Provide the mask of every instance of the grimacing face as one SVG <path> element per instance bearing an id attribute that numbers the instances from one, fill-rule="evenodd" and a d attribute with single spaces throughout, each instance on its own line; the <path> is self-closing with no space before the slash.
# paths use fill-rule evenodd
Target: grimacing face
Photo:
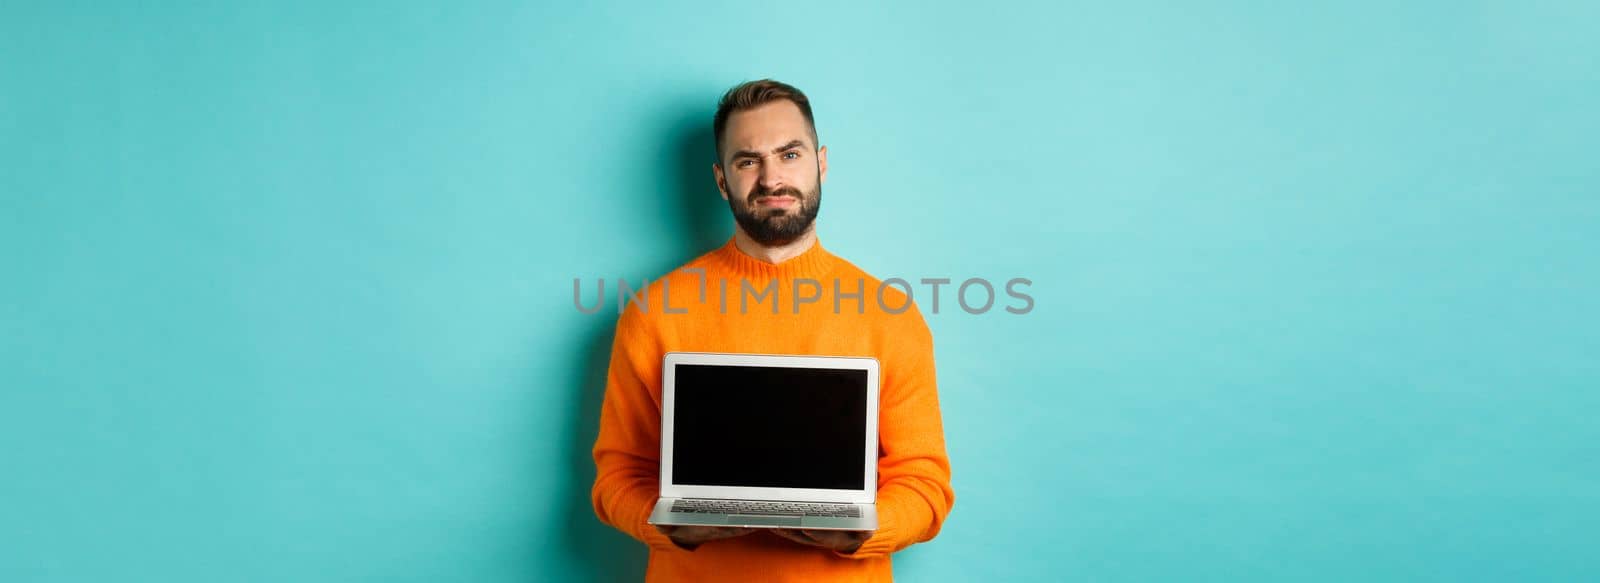
<path id="1" fill-rule="evenodd" d="M 722 143 L 723 159 L 713 167 L 719 189 L 741 229 L 759 244 L 770 247 L 787 244 L 802 236 L 811 228 L 820 208 L 820 187 L 826 176 L 826 147 L 819 148 L 799 107 L 787 100 L 778 100 L 744 111 L 733 113 L 728 118 Z"/>

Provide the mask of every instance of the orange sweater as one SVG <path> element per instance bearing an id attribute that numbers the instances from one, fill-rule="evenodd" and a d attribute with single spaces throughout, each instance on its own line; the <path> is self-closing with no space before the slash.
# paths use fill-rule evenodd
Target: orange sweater
<path id="1" fill-rule="evenodd" d="M 739 252 L 732 239 L 650 285 L 641 304 L 631 301 L 618 318 L 598 436 L 593 452 L 597 473 L 591 496 L 598 518 L 650 547 L 647 582 L 848 581 L 891 582 L 890 553 L 935 537 L 954 501 L 937 396 L 931 334 L 916 305 L 896 286 L 885 287 L 879 304 L 879 281 L 816 244 L 801 255 L 774 265 Z M 851 555 L 803 545 L 764 531 L 702 544 L 692 551 L 677 546 L 646 521 L 659 493 L 662 357 L 670 351 L 873 356 L 881 362 L 877 504 L 880 528 Z M 776 279 L 778 293 L 756 299 Z M 815 302 L 793 302 L 796 296 Z M 743 292 L 743 279 L 753 291 Z"/>

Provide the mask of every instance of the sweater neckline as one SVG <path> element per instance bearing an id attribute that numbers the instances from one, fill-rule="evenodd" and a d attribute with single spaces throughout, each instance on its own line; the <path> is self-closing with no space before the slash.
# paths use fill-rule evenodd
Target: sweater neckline
<path id="1" fill-rule="evenodd" d="M 752 279 L 781 278 L 785 279 L 804 278 L 821 279 L 831 272 L 838 258 L 822 246 L 820 239 L 814 241 L 811 247 L 799 255 L 775 264 L 750 256 L 736 246 L 736 237 L 730 237 L 726 243 L 715 252 L 718 257 L 735 275 Z"/>

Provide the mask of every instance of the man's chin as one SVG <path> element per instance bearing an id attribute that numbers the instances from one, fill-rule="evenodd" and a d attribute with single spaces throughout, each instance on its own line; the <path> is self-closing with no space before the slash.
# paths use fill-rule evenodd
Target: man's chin
<path id="1" fill-rule="evenodd" d="M 769 233 L 779 234 L 798 238 L 798 234 L 804 231 L 803 227 L 799 225 L 799 219 L 791 217 L 778 221 L 767 221 L 765 225 Z"/>
<path id="2" fill-rule="evenodd" d="M 778 225 L 764 224 L 764 228 L 757 232 L 749 233 L 753 239 L 765 246 L 781 246 L 797 240 L 803 233 L 803 229 L 800 233 L 790 229 L 778 228 L 774 228 Z"/>

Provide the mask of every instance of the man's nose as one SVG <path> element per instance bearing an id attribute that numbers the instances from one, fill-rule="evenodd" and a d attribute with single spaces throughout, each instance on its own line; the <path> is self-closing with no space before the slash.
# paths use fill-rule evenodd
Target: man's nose
<path id="1" fill-rule="evenodd" d="M 770 191 L 777 189 L 783 185 L 783 180 L 781 174 L 771 165 L 762 165 L 759 179 L 761 185 L 765 190 Z"/>

